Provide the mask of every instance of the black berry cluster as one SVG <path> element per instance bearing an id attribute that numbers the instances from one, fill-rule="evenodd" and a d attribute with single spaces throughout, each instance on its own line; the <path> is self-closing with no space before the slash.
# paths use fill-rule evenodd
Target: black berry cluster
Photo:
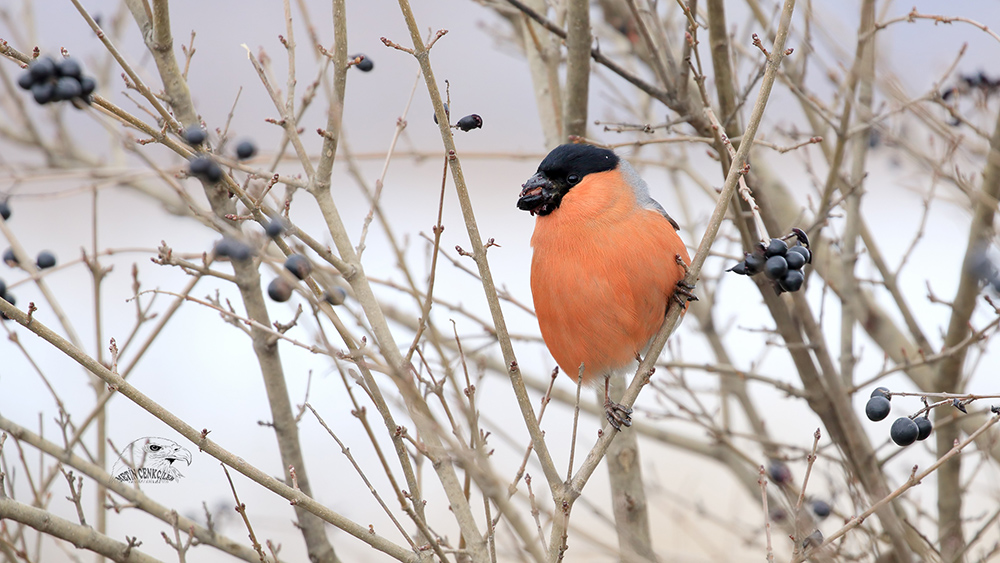
<path id="1" fill-rule="evenodd" d="M 246 261 L 253 257 L 253 250 L 248 244 L 233 238 L 225 237 L 215 244 L 215 253 L 216 257 L 226 257 L 233 261 Z"/>
<path id="2" fill-rule="evenodd" d="M 957 84 L 944 90 L 941 94 L 942 98 L 947 101 L 954 96 L 958 96 L 967 95 L 977 90 L 980 91 L 987 97 L 997 94 L 1000 90 L 1000 77 L 995 79 L 991 78 L 983 72 L 979 71 L 977 73 L 959 76 L 959 80 Z"/>
<path id="3" fill-rule="evenodd" d="M 91 95 L 96 88 L 96 82 L 92 77 L 84 75 L 82 66 L 75 59 L 67 58 L 57 61 L 51 57 L 45 56 L 37 59 L 30 63 L 27 70 L 19 77 L 18 84 L 22 89 L 31 91 L 33 97 L 37 103 L 41 104 L 78 99 L 89 104 L 91 100 Z"/>
<path id="4" fill-rule="evenodd" d="M 310 261 L 306 256 L 299 254 L 291 254 L 285 261 L 284 266 L 294 277 L 300 280 L 304 280 L 313 272 L 313 267 Z M 271 299 L 277 302 L 284 302 L 289 300 L 294 290 L 294 284 L 284 277 L 280 276 L 270 282 L 267 291 Z M 324 292 L 322 299 L 328 303 L 335 306 L 343 304 L 347 297 L 346 291 L 339 287 L 335 287 Z M 268 226 L 281 223 L 281 219 L 276 217 Z"/>
<path id="5" fill-rule="evenodd" d="M 752 276 L 763 272 L 767 278 L 772 280 L 776 293 L 799 291 L 804 281 L 804 266 L 811 263 L 812 256 L 807 235 L 801 229 L 793 228 L 791 234 L 781 239 L 777 238 L 771 240 L 769 244 L 757 243 L 751 252 L 745 253 L 745 259 L 728 270 L 736 274 Z M 796 244 L 790 247 L 785 240 L 795 237 Z"/>
<path id="6" fill-rule="evenodd" d="M 929 410 L 923 416 L 903 417 L 897 418 L 890 427 L 890 439 L 899 446 L 907 446 L 915 442 L 927 439 L 932 432 L 933 424 L 928 418 Z M 865 409 L 867 417 L 873 421 L 881 421 L 888 416 L 890 410 L 891 392 L 887 387 L 877 387 L 871 394 Z"/>
<path id="7" fill-rule="evenodd" d="M 189 162 L 189 174 L 202 180 L 213 184 L 219 182 L 222 178 L 223 172 L 217 163 L 211 158 L 207 156 L 197 156 Z"/>
<path id="8" fill-rule="evenodd" d="M 288 256 L 283 266 L 298 279 L 303 280 L 309 276 L 312 271 L 312 265 L 308 258 L 300 254 L 293 254 Z M 279 276 L 270 283 L 267 290 L 271 299 L 277 302 L 285 302 L 290 298 L 294 289 L 292 283 Z M 280 224 L 281 219 L 275 219 L 271 224 Z"/>

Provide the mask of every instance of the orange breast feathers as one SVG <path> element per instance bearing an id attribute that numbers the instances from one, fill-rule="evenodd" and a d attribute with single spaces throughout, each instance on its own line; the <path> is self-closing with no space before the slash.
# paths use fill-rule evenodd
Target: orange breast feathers
<path id="1" fill-rule="evenodd" d="M 583 379 L 587 384 L 597 377 L 628 366 L 645 347 L 662 324 L 670 297 L 685 274 L 683 268 L 676 263 L 675 256 L 680 255 L 686 263 L 691 263 L 686 248 L 671 224 L 659 211 L 640 206 L 631 187 L 617 168 L 611 171 L 589 174 L 565 194 L 557 210 L 548 215 L 537 217 L 531 244 L 534 250 L 531 271 L 531 287 L 536 314 L 544 341 L 561 369 L 576 381 L 581 363 L 584 367 Z"/>

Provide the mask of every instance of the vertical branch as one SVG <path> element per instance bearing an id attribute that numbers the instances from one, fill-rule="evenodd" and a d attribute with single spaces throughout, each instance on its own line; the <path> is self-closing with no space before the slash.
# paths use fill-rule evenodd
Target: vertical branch
<path id="1" fill-rule="evenodd" d="M 969 322 L 978 298 L 980 281 L 974 267 L 981 253 L 995 235 L 994 222 L 1000 190 L 1000 115 L 998 115 L 983 176 L 982 187 L 974 199 L 973 210 L 968 243 L 958 288 L 953 302 L 952 313 L 942 349 L 953 349 L 968 336 L 970 329 Z M 954 561 L 965 550 L 961 515 L 963 490 L 960 477 L 961 465 L 960 456 L 956 456 L 941 466 L 937 474 L 938 488 L 938 519 L 940 523 L 939 538 L 942 560 L 948 562 Z M 960 390 L 967 347 L 963 347 L 943 359 L 937 373 L 936 382 L 937 392 L 956 392 Z M 952 414 L 939 410 L 937 416 L 938 423 L 935 432 L 938 457 L 948 452 L 959 437 L 959 425 L 943 423 Z"/>
<path id="2" fill-rule="evenodd" d="M 331 175 L 339 140 L 343 113 L 343 102 L 346 89 L 347 69 L 347 45 L 346 0 L 332 0 L 332 14 L 334 26 L 334 44 L 332 60 L 333 88 L 329 104 L 326 127 L 319 161 L 314 177 L 310 179 L 313 189 L 320 191 L 328 191 L 330 187 Z"/>
<path id="3" fill-rule="evenodd" d="M 862 5 L 854 72 L 858 77 L 856 118 L 862 125 L 852 141 L 852 163 L 849 190 L 845 195 L 846 220 L 842 243 L 841 268 L 844 276 L 841 295 L 840 358 L 840 374 L 847 386 L 851 386 L 856 359 L 853 352 L 858 300 L 856 296 L 858 291 L 855 271 L 861 225 L 860 204 L 863 188 L 868 140 L 871 128 L 868 122 L 871 110 L 874 74 L 874 35 L 871 31 L 875 23 L 875 0 L 865 0 Z M 841 130 L 847 130 L 849 124 L 841 123 Z"/>
<path id="4" fill-rule="evenodd" d="M 566 25 L 567 29 L 567 58 L 566 81 L 564 92 L 563 126 L 564 126 L 563 138 L 568 139 L 572 136 L 586 136 L 587 116 L 589 97 L 590 58 L 591 33 L 588 0 L 569 0 L 568 4 Z"/>
<path id="5" fill-rule="evenodd" d="M 625 431 L 612 442 L 606 454 L 612 501 L 612 506 L 618 538 L 620 554 L 623 561 L 656 561 L 650 533 L 650 521 L 646 491 L 644 487 L 640 453 L 638 443 L 638 433 L 634 431 Z M 622 374 L 617 374 L 611 377 L 611 397 L 615 398 L 621 395 L 625 388 L 625 381 Z M 596 391 L 600 402 L 604 400 L 603 388 Z"/>
<path id="6" fill-rule="evenodd" d="M 522 40 L 532 80 L 537 109 L 545 138 L 545 146 L 551 149 L 560 143 L 563 137 L 562 111 L 559 106 L 561 91 L 558 72 L 560 47 L 558 41 L 547 34 L 542 26 L 525 15 L 520 18 Z M 546 13 L 546 0 L 526 0 L 526 4 L 536 12 Z"/>

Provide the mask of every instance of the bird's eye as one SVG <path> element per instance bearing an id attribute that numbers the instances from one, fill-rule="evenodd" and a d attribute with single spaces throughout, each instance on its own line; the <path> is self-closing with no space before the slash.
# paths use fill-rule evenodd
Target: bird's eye
<path id="1" fill-rule="evenodd" d="M 163 448 L 162 447 L 162 446 L 161 446 L 153 444 L 149 445 L 149 450 L 152 451 L 158 451 Z"/>
<path id="2" fill-rule="evenodd" d="M 567 176 L 567 181 L 570 185 L 574 185 L 578 183 L 581 179 L 579 175 L 573 174 L 571 174 Z"/>

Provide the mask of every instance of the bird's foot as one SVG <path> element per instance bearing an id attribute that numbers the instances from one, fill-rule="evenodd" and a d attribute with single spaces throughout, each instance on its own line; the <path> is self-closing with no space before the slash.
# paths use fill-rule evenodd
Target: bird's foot
<path id="1" fill-rule="evenodd" d="M 696 286 L 686 283 L 683 279 L 676 284 L 673 294 L 671 296 L 681 307 L 685 307 L 689 301 L 698 301 L 698 298 L 692 291 Z"/>
<path id="2" fill-rule="evenodd" d="M 630 416 L 634 410 L 618 403 L 612 401 L 608 398 L 606 398 L 604 406 L 607 420 L 617 431 L 621 431 L 621 426 L 630 427 L 632 422 Z"/>

